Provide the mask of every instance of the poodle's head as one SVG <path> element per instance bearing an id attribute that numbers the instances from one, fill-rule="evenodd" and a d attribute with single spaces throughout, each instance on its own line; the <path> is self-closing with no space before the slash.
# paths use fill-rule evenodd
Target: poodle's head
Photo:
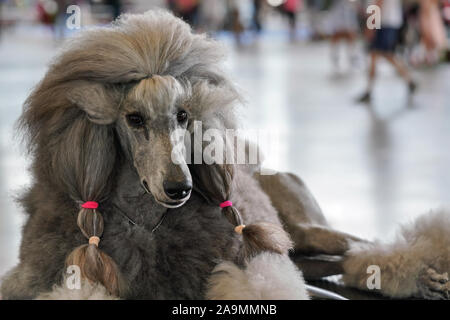
<path id="1" fill-rule="evenodd" d="M 189 199 L 194 182 L 184 156 L 190 151 L 179 147 L 184 135 L 192 135 L 194 121 L 201 121 L 203 130 L 213 127 L 220 130 L 235 127 L 234 108 L 240 97 L 220 68 L 223 52 L 220 45 L 203 35 L 193 34 L 186 23 L 163 11 L 151 11 L 141 15 L 125 15 L 111 26 L 84 31 L 69 42 L 50 68 L 46 76 L 27 101 L 22 123 L 28 131 L 32 149 L 36 151 L 37 174 L 50 174 L 57 185 L 68 190 L 71 196 L 79 201 L 85 201 L 100 197 L 107 193 L 108 178 L 112 176 L 119 160 L 129 162 L 134 168 L 140 183 L 145 191 L 152 194 L 157 202 L 169 208 L 181 206 Z"/>
<path id="2" fill-rule="evenodd" d="M 117 118 L 115 122 L 115 127 L 120 143 L 128 161 L 133 163 L 143 188 L 154 196 L 155 200 L 166 207 L 177 207 L 183 204 L 189 199 L 192 188 L 192 178 L 181 149 L 176 147 L 180 144 L 180 137 L 184 136 L 189 120 L 189 111 L 187 107 L 189 96 L 186 89 L 173 76 L 160 76 L 156 75 L 150 78 L 142 80 L 126 93 Z"/>
<path id="3" fill-rule="evenodd" d="M 69 94 L 70 100 L 84 111 L 88 121 L 99 126 L 109 126 L 114 134 L 117 146 L 125 161 L 129 162 L 134 167 L 140 182 L 145 191 L 152 194 L 157 202 L 169 208 L 177 207 L 183 204 L 189 199 L 192 186 L 192 179 L 185 158 L 185 150 L 179 147 L 183 142 L 182 138 L 187 132 L 191 110 L 188 106 L 190 97 L 189 82 L 183 84 L 171 75 L 153 75 L 129 84 L 106 88 L 101 84 L 89 83 L 75 87 Z"/>

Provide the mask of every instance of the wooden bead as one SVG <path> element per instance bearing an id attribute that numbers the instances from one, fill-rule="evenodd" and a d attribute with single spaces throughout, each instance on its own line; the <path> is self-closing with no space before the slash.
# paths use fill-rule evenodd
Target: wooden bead
<path id="1" fill-rule="evenodd" d="M 241 234 L 242 234 L 242 232 L 245 227 L 245 225 L 240 225 L 236 227 L 234 228 L 236 229 L 234 229 L 236 233 Z"/>

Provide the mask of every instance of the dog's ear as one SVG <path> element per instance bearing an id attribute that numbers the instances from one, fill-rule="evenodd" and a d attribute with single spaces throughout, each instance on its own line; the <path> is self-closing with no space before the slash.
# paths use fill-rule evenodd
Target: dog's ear
<path id="1" fill-rule="evenodd" d="M 100 83 L 88 82 L 81 82 L 68 91 L 68 99 L 84 111 L 85 111 L 89 119 L 93 122 L 97 124 L 105 125 L 113 123 L 117 119 L 120 100 L 120 94 L 118 89 L 111 86 L 106 86 Z"/>

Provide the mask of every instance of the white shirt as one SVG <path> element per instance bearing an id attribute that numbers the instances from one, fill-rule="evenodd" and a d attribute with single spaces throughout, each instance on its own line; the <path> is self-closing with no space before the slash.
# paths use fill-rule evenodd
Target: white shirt
<path id="1" fill-rule="evenodd" d="M 381 10 L 381 26 L 391 28 L 400 28 L 403 23 L 403 17 L 402 4 L 401 0 L 384 0 Z"/>

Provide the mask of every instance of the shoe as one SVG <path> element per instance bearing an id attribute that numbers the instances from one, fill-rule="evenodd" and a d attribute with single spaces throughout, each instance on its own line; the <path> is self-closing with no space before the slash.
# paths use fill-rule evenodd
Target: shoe
<path id="1" fill-rule="evenodd" d="M 417 89 L 417 84 L 413 81 L 411 81 L 408 86 L 409 88 L 409 92 L 411 95 L 414 94 Z"/>
<path id="2" fill-rule="evenodd" d="M 367 103 L 371 101 L 371 96 L 370 92 L 367 92 L 362 95 L 362 96 L 357 99 L 357 102 L 362 103 Z"/>

